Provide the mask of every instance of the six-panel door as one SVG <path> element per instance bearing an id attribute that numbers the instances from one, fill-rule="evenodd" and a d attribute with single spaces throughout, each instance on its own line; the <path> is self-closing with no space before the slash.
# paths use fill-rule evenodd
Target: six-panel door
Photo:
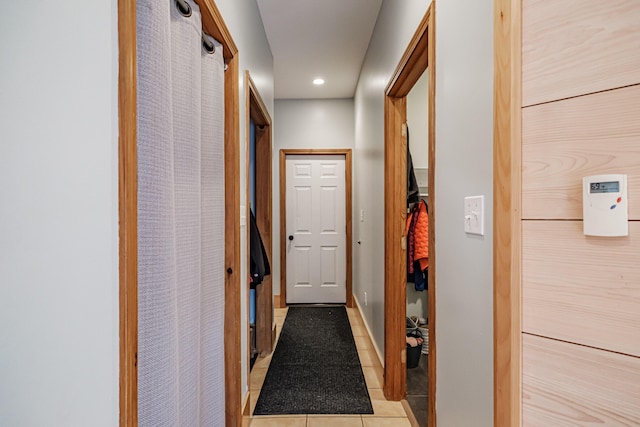
<path id="1" fill-rule="evenodd" d="M 287 303 L 346 303 L 346 230 L 345 189 L 345 155 L 286 155 L 286 268 L 287 288 L 286 295 Z"/>

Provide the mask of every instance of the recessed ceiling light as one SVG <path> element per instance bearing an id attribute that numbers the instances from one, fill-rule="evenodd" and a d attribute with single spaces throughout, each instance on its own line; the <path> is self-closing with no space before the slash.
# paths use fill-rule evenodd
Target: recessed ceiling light
<path id="1" fill-rule="evenodd" d="M 325 83 L 324 79 L 318 78 L 317 78 L 313 80 L 313 84 L 316 85 L 323 85 Z"/>

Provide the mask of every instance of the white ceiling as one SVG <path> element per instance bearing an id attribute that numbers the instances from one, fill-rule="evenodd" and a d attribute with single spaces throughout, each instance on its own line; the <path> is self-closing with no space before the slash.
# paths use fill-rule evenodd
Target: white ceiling
<path id="1" fill-rule="evenodd" d="M 359 74 L 380 8 L 382 0 L 257 0 L 267 36 L 274 59 L 275 97 L 279 99 L 322 98 L 350 98 L 354 96 Z M 316 86 L 311 83 L 316 78 L 323 78 L 326 83 L 321 86 Z"/>

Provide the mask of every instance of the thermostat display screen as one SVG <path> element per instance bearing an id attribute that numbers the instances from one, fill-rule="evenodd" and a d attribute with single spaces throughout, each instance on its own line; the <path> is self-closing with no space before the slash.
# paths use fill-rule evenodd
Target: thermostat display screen
<path id="1" fill-rule="evenodd" d="M 620 185 L 619 181 L 612 181 L 608 182 L 594 182 L 590 183 L 590 193 L 616 193 L 620 191 Z"/>

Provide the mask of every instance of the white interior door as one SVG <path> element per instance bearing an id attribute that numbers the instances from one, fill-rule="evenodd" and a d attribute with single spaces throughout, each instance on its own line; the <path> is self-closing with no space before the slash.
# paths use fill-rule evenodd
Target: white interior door
<path id="1" fill-rule="evenodd" d="M 286 234 L 288 239 L 286 243 L 286 303 L 346 303 L 346 256 L 345 155 L 286 155 Z"/>

